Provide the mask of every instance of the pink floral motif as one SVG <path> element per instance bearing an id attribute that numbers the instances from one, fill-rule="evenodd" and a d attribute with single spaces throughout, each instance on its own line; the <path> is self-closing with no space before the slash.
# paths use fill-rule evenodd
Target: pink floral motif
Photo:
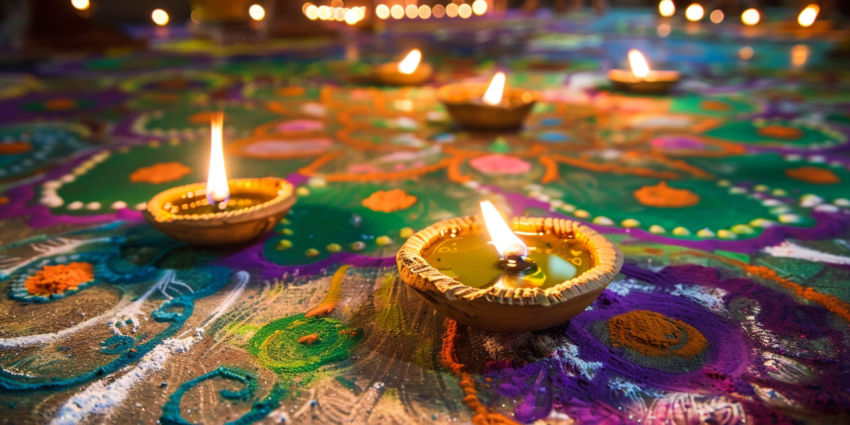
<path id="1" fill-rule="evenodd" d="M 486 174 L 499 174 L 508 175 L 528 173 L 531 169 L 531 164 L 521 159 L 515 157 L 499 154 L 492 154 L 475 158 L 470 161 L 470 165 L 477 170 Z"/>

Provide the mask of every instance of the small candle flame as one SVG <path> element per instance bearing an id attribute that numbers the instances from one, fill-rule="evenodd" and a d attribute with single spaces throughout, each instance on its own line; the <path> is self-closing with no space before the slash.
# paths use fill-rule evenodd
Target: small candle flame
<path id="1" fill-rule="evenodd" d="M 398 70 L 400 73 L 408 75 L 413 73 L 417 68 L 421 60 L 422 56 L 421 52 L 417 49 L 413 49 L 398 65 Z"/>
<path id="2" fill-rule="evenodd" d="M 506 78 L 504 72 L 499 72 L 494 75 L 482 99 L 485 104 L 494 105 L 498 105 L 502 99 Z"/>
<path id="3" fill-rule="evenodd" d="M 211 124 L 211 153 L 207 184 L 206 194 L 210 205 L 217 205 L 221 209 L 225 208 L 230 195 L 224 163 L 223 150 L 223 141 L 222 132 L 224 113 L 218 113 L 213 118 Z"/>
<path id="4" fill-rule="evenodd" d="M 809 27 L 813 25 L 819 13 L 820 9 L 817 4 L 811 4 L 804 9 L 798 16 L 798 23 L 803 27 Z"/>
<path id="5" fill-rule="evenodd" d="M 648 64 L 641 52 L 635 49 L 629 51 L 628 55 L 631 68 L 634 75 L 639 78 L 644 78 L 650 73 L 650 69 Z"/>
<path id="6" fill-rule="evenodd" d="M 481 201 L 480 203 L 484 220 L 492 241 L 498 252 L 501 257 L 509 257 L 526 256 L 528 252 L 527 246 L 522 242 L 510 228 L 490 201 Z"/>

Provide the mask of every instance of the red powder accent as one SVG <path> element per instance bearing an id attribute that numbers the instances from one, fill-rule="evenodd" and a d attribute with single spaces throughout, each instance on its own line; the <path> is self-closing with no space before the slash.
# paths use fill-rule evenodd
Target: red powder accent
<path id="1" fill-rule="evenodd" d="M 301 344 L 308 345 L 312 345 L 318 342 L 319 342 L 319 337 L 317 333 L 313 333 L 313 334 L 306 335 L 299 338 L 297 342 Z"/>

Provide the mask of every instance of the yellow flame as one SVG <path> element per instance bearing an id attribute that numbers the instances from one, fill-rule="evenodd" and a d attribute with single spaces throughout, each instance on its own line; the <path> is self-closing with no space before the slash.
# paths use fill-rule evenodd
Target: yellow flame
<path id="1" fill-rule="evenodd" d="M 811 4 L 804 9 L 798 16 L 798 23 L 803 27 L 809 27 L 813 25 L 819 13 L 820 9 L 817 4 Z"/>
<path id="2" fill-rule="evenodd" d="M 169 21 L 169 15 L 164 10 L 160 9 L 155 9 L 152 13 L 152 19 L 156 25 L 162 26 L 166 25 Z"/>
<path id="3" fill-rule="evenodd" d="M 223 138 L 222 134 L 223 120 L 223 113 L 218 113 L 214 117 L 211 123 L 211 150 L 210 163 L 208 175 L 206 194 L 211 205 L 218 203 L 220 208 L 223 208 L 230 196 L 230 193 L 225 169 L 223 151 Z"/>
<path id="4" fill-rule="evenodd" d="M 650 73 L 650 69 L 648 64 L 641 52 L 635 49 L 629 51 L 628 55 L 631 68 L 634 75 L 639 78 L 644 78 Z"/>
<path id="5" fill-rule="evenodd" d="M 80 10 L 85 10 L 89 9 L 90 5 L 90 1 L 88 0 L 71 0 L 72 6 L 77 9 Z"/>
<path id="6" fill-rule="evenodd" d="M 686 13 L 686 18 L 690 21 L 697 21 L 701 20 L 704 16 L 705 11 L 701 5 L 697 4 L 691 4 L 686 10 L 685 15 Z"/>
<path id="7" fill-rule="evenodd" d="M 666 17 L 670 17 L 674 15 L 676 10 L 675 5 L 672 0 L 662 0 L 659 4 L 659 12 L 661 16 Z"/>
<path id="8" fill-rule="evenodd" d="M 249 7 L 249 14 L 252 19 L 257 21 L 261 21 L 265 16 L 265 12 L 264 8 L 260 5 L 259 4 L 255 4 Z"/>
<path id="9" fill-rule="evenodd" d="M 403 74 L 412 74 L 417 68 L 421 60 L 422 54 L 418 49 L 413 49 L 398 65 L 398 71 Z"/>
<path id="10" fill-rule="evenodd" d="M 498 105 L 502 99 L 506 78 L 504 72 L 497 72 L 491 81 L 482 99 L 485 104 L 494 105 Z"/>
<path id="11" fill-rule="evenodd" d="M 751 8 L 744 11 L 741 16 L 742 21 L 744 24 L 749 26 L 756 25 L 761 19 L 760 14 L 755 8 Z"/>
<path id="12" fill-rule="evenodd" d="M 481 201 L 480 204 L 485 223 L 493 244 L 501 257 L 518 256 L 525 256 L 529 253 L 526 245 L 520 240 L 503 219 L 493 204 L 489 201 Z"/>

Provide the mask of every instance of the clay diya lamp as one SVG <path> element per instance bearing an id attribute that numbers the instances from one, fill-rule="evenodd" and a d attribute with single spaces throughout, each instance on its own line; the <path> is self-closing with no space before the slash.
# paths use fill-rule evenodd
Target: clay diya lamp
<path id="1" fill-rule="evenodd" d="M 588 227 L 573 221 L 551 218 L 515 218 L 510 225 L 503 220 L 493 205 L 486 201 L 482 203 L 483 216 L 470 216 L 441 221 L 413 235 L 402 247 L 396 256 L 401 278 L 440 313 L 468 326 L 498 332 L 523 332 L 547 328 L 566 322 L 586 309 L 615 277 L 622 266 L 623 257 L 619 249 L 606 238 Z"/>
<path id="2" fill-rule="evenodd" d="M 279 178 L 227 179 L 224 166 L 222 143 L 222 117 L 220 113 L 212 122 L 212 148 L 208 181 L 172 188 L 155 195 L 148 203 L 143 215 L 147 222 L 164 233 L 176 239 L 190 244 L 208 246 L 237 244 L 250 241 L 273 229 L 290 209 L 296 200 L 293 186 L 285 180 Z"/>
<path id="3" fill-rule="evenodd" d="M 671 88 L 679 82 L 681 74 L 677 71 L 657 71 L 651 70 L 644 56 L 637 50 L 629 50 L 629 59 L 631 70 L 613 69 L 609 71 L 608 76 L 615 89 L 622 91 L 645 94 L 665 94 L 669 92 Z"/>
<path id="4" fill-rule="evenodd" d="M 488 85 L 481 84 L 463 83 L 453 84 L 441 87 L 437 94 L 439 99 L 444 105 L 452 119 L 461 126 L 469 129 L 497 131 L 517 129 L 521 127 L 525 119 L 531 110 L 538 96 L 530 91 L 506 87 L 506 78 L 504 73 L 498 72 Z"/>
<path id="5" fill-rule="evenodd" d="M 372 72 L 375 79 L 383 85 L 402 86 L 420 85 L 425 83 L 430 79 L 433 74 L 433 68 L 430 64 L 421 62 L 422 54 L 418 49 L 414 49 L 400 62 L 379 65 L 373 68 Z"/>

